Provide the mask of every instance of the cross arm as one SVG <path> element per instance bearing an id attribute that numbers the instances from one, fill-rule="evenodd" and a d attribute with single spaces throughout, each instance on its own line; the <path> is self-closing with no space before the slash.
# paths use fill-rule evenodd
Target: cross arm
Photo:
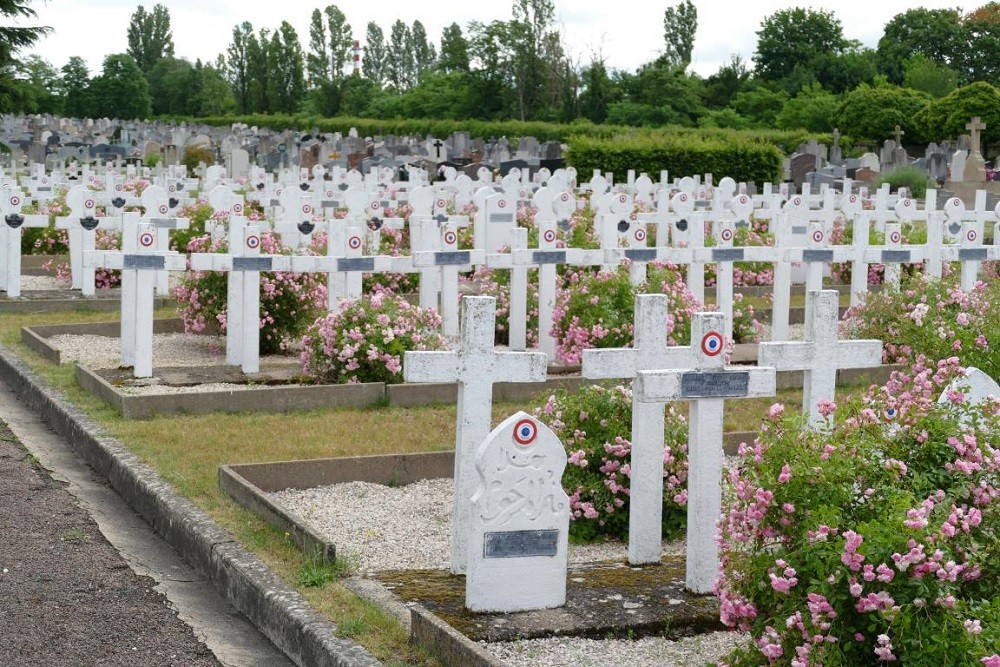
<path id="1" fill-rule="evenodd" d="M 548 359 L 546 354 L 541 352 L 499 352 L 495 354 L 494 382 L 516 382 L 520 383 L 533 382 L 544 382 L 547 377 L 547 371 Z M 469 368 L 474 373 L 481 372 L 476 368 Z"/>
<path id="2" fill-rule="evenodd" d="M 582 376 L 589 379 L 612 379 L 635 378 L 637 370 L 638 351 L 632 348 L 614 348 L 610 349 L 587 349 L 583 351 L 582 360 Z"/>
<path id="3" fill-rule="evenodd" d="M 657 403 L 679 400 L 689 400 L 701 398 L 747 398 L 773 396 L 776 392 L 776 370 L 771 367 L 742 368 L 728 367 L 719 371 L 700 371 L 692 369 L 640 371 L 637 375 L 633 388 L 635 398 L 641 402 Z M 692 388 L 684 379 L 685 375 L 694 375 L 714 381 Z"/>
<path id="4" fill-rule="evenodd" d="M 405 382 L 425 383 L 442 382 L 454 382 L 459 379 L 458 354 L 452 351 L 408 351 L 404 353 L 403 366 L 403 377 Z"/>

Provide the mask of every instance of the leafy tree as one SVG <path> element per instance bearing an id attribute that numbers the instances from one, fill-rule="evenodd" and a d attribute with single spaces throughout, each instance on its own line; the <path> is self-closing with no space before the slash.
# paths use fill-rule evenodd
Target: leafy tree
<path id="1" fill-rule="evenodd" d="M 153 115 L 182 115 L 191 113 L 190 97 L 198 91 L 192 90 L 195 83 L 194 68 L 190 62 L 184 59 L 176 59 L 172 57 L 160 58 L 147 75 L 151 99 L 152 111 Z"/>
<path id="2" fill-rule="evenodd" d="M 804 129 L 814 132 L 829 132 L 833 127 L 832 123 L 836 113 L 839 102 L 838 97 L 825 89 L 817 83 L 801 91 L 793 98 L 787 101 L 776 117 L 775 123 L 778 128 L 786 130 Z"/>
<path id="3" fill-rule="evenodd" d="M 990 2 L 965 16 L 963 22 L 964 46 L 959 53 L 958 67 L 963 73 L 967 82 L 980 81 L 996 82 L 1000 77 L 1000 16 L 1000 3 Z"/>
<path id="4" fill-rule="evenodd" d="M 48 62 L 39 56 L 33 54 L 15 64 L 15 75 L 17 86 L 20 91 L 18 106 L 19 110 L 28 113 L 59 113 L 62 108 L 62 98 L 59 94 L 60 84 L 59 72 Z"/>
<path id="5" fill-rule="evenodd" d="M 684 70 L 690 64 L 697 25 L 697 10 L 691 0 L 683 0 L 677 6 L 666 8 L 663 21 L 665 46 L 664 55 L 668 61 Z"/>
<path id="6" fill-rule="evenodd" d="M 858 140 L 881 141 L 891 136 L 897 124 L 906 132 L 907 139 L 918 142 L 923 135 L 915 120 L 916 115 L 930 102 L 930 96 L 921 92 L 885 83 L 873 86 L 865 84 L 845 95 L 836 112 L 836 125 L 843 132 Z"/>
<path id="7" fill-rule="evenodd" d="M 738 53 L 732 53 L 729 62 L 722 66 L 716 73 L 711 75 L 702 84 L 702 99 L 706 106 L 713 109 L 717 109 L 728 105 L 738 92 L 744 88 L 749 80 L 751 72 Z"/>
<path id="8" fill-rule="evenodd" d="M 280 113 L 294 113 L 303 99 L 305 89 L 303 56 L 302 49 L 296 31 L 287 21 L 283 21 L 271 38 L 267 51 L 269 74 L 267 84 L 267 95 L 273 111 Z"/>
<path id="9" fill-rule="evenodd" d="M 472 84 L 473 94 L 480 100 L 481 105 L 475 117 L 487 119 L 509 117 L 517 107 L 513 92 L 514 87 L 512 53 L 509 47 L 509 27 L 506 22 L 496 21 L 486 24 L 473 21 L 469 25 L 470 33 L 469 46 L 470 64 L 473 74 Z"/>
<path id="10" fill-rule="evenodd" d="M 608 107 L 613 97 L 613 84 L 602 57 L 595 54 L 589 66 L 583 70 L 581 76 L 583 87 L 579 100 L 580 115 L 596 123 L 604 123 L 608 115 Z"/>
<path id="11" fill-rule="evenodd" d="M 71 117 L 81 118 L 90 115 L 90 97 L 89 93 L 90 79 L 89 69 L 84 58 L 74 55 L 61 69 L 62 76 L 60 87 L 64 98 L 63 105 L 63 113 Z"/>
<path id="12" fill-rule="evenodd" d="M 463 35 L 461 27 L 457 23 L 453 23 L 443 29 L 440 45 L 440 51 L 438 66 L 441 70 L 447 73 L 469 71 L 469 42 Z"/>
<path id="13" fill-rule="evenodd" d="M 261 27 L 258 34 L 249 33 L 246 46 L 249 111 L 253 113 L 268 113 L 273 111 L 271 97 L 272 88 L 269 84 L 269 80 L 272 75 L 271 62 L 272 51 L 270 47 L 271 41 L 270 30 Z"/>
<path id="14" fill-rule="evenodd" d="M 415 20 L 411 28 L 409 33 L 414 66 L 414 79 L 416 83 L 421 82 L 425 74 L 433 69 L 437 57 L 433 44 L 428 42 L 426 30 L 423 25 L 419 20 Z"/>
<path id="15" fill-rule="evenodd" d="M 608 106 L 608 123 L 650 126 L 672 124 L 687 126 L 695 126 L 699 117 L 705 113 L 699 95 L 699 81 L 696 76 L 690 76 L 663 57 L 645 65 L 634 75 L 620 74 L 620 83 L 626 99 Z"/>
<path id="16" fill-rule="evenodd" d="M 17 62 L 15 58 L 18 51 L 33 44 L 41 37 L 51 31 L 51 27 L 33 26 L 35 27 L 0 25 L 0 111 L 11 110 L 22 91 L 14 79 L 12 66 Z M 37 15 L 27 1 L 23 2 L 16 0 L 0 0 L 0 16 L 9 19 L 35 19 Z"/>
<path id="17" fill-rule="evenodd" d="M 984 148 L 987 144 L 995 145 L 1000 143 L 1000 90 L 986 82 L 977 82 L 956 89 L 943 98 L 930 102 L 917 114 L 914 121 L 921 129 L 925 139 L 936 141 L 956 137 L 969 132 L 964 128 L 974 116 L 979 116 L 987 126 L 983 133 Z"/>
<path id="18" fill-rule="evenodd" d="M 127 54 L 111 54 L 105 57 L 101 74 L 93 80 L 91 87 L 93 92 L 91 113 L 96 116 L 125 119 L 146 118 L 150 116 L 151 108 L 151 99 L 147 80 L 133 58 Z"/>
<path id="19" fill-rule="evenodd" d="M 350 116 L 367 117 L 379 117 L 370 111 L 378 101 L 382 92 L 376 83 L 364 77 L 351 77 L 347 78 L 342 89 L 343 93 L 341 105 L 341 113 Z"/>
<path id="20" fill-rule="evenodd" d="M 548 84 L 546 74 L 551 71 L 551 62 L 545 62 L 546 38 L 551 31 L 555 10 L 552 0 L 514 0 L 513 9 L 513 18 L 507 26 L 506 35 L 511 53 L 513 84 L 517 97 L 517 117 L 522 120 L 531 119 L 543 104 L 545 99 L 545 90 Z"/>
<path id="21" fill-rule="evenodd" d="M 363 59 L 362 64 L 362 75 L 379 86 L 383 84 L 387 76 L 387 68 L 388 54 L 383 31 L 380 26 L 370 21 L 367 25 Z"/>
<path id="22" fill-rule="evenodd" d="M 799 8 L 778 11 L 764 19 L 758 32 L 758 41 L 754 58 L 756 75 L 766 81 L 779 82 L 798 66 L 811 73 L 814 69 L 814 62 L 817 58 L 831 54 L 842 54 L 853 44 L 845 39 L 840 21 L 829 12 Z"/>
<path id="23" fill-rule="evenodd" d="M 250 42 L 254 35 L 252 26 L 248 21 L 233 27 L 233 38 L 226 52 L 224 74 L 232 89 L 236 102 L 236 108 L 239 113 L 248 113 L 252 110 L 251 93 L 251 81 Z"/>
<path id="24" fill-rule="evenodd" d="M 330 60 L 329 73 L 330 80 L 334 82 L 342 82 L 347 75 L 348 64 L 352 61 L 352 54 L 353 39 L 352 30 L 343 12 L 335 5 L 329 5 L 323 10 L 327 21 L 328 47 Z"/>
<path id="25" fill-rule="evenodd" d="M 169 11 L 164 5 L 156 4 L 150 13 L 140 4 L 131 17 L 127 32 L 128 45 L 127 54 L 131 56 L 144 73 L 148 73 L 159 60 L 166 57 L 172 57 L 174 53 Z"/>
<path id="26" fill-rule="evenodd" d="M 306 69 L 310 86 L 317 87 L 323 83 L 330 81 L 330 62 L 326 34 L 326 25 L 323 20 L 323 16 L 319 9 L 314 9 L 311 15 L 309 31 L 310 36 L 309 51 L 306 57 Z"/>
<path id="27" fill-rule="evenodd" d="M 929 9 L 918 7 L 896 15 L 886 24 L 877 48 L 877 61 L 881 72 L 885 74 L 892 83 L 903 84 L 906 62 L 919 54 L 931 61 L 950 67 L 956 67 L 959 53 L 964 49 L 964 37 L 959 12 L 955 9 Z"/>
<path id="28" fill-rule="evenodd" d="M 196 62 L 194 70 L 195 86 L 196 93 L 191 96 L 190 105 L 192 115 L 199 116 L 212 116 L 233 113 L 236 107 L 236 102 L 232 90 L 223 73 L 225 62 L 220 54 L 215 64 L 207 64 L 203 66 L 200 60 Z"/>
<path id="29" fill-rule="evenodd" d="M 388 83 L 396 92 L 401 92 L 410 88 L 413 84 L 414 65 L 412 52 L 410 48 L 411 39 L 409 27 L 403 22 L 397 19 L 391 27 L 388 49 L 388 60 L 386 70 Z"/>
<path id="30" fill-rule="evenodd" d="M 959 85 L 961 76 L 959 72 L 939 62 L 931 60 L 922 53 L 918 53 L 904 64 L 903 86 L 927 93 L 933 97 L 938 98 L 945 96 Z"/>
<path id="31" fill-rule="evenodd" d="M 777 116 L 791 97 L 785 90 L 776 90 L 761 84 L 756 84 L 736 94 L 730 106 L 735 112 L 752 123 L 755 128 L 769 128 L 775 125 Z"/>
<path id="32" fill-rule="evenodd" d="M 448 73 L 440 72 L 433 72 L 425 75 L 424 79 L 419 85 L 404 93 L 398 101 L 397 109 L 399 114 L 405 117 L 420 118 L 444 118 L 457 119 L 466 118 L 472 112 L 473 100 L 471 96 L 469 74 L 461 72 Z"/>
<path id="33" fill-rule="evenodd" d="M 843 93 L 854 89 L 863 83 L 872 83 L 877 75 L 877 68 L 875 51 L 868 49 L 861 49 L 852 47 L 842 53 L 836 54 L 822 54 L 813 59 L 811 66 L 814 81 L 833 93 Z M 790 93 L 797 92 L 807 86 L 799 86 L 794 88 L 785 87 Z"/>

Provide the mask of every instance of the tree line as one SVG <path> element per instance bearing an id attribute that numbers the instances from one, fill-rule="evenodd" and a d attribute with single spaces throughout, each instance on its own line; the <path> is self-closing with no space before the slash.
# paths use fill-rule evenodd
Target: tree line
<path id="1" fill-rule="evenodd" d="M 965 15 L 956 9 L 912 8 L 891 18 L 874 50 L 845 37 L 841 22 L 832 11 L 795 8 L 776 11 L 761 22 L 751 64 L 735 54 L 715 73 L 705 78 L 689 70 L 698 22 L 696 5 L 690 0 L 665 8 L 660 56 L 632 71 L 608 68 L 601 53 L 593 53 L 587 63 L 576 62 L 567 52 L 551 0 L 514 0 L 510 19 L 446 26 L 436 43 L 419 20 L 384 27 L 370 21 L 359 36 L 336 4 L 313 10 L 305 43 L 287 20 L 275 28 L 257 27 L 247 20 L 233 27 L 231 41 L 211 64 L 175 55 L 168 8 L 158 3 L 148 12 L 141 4 L 129 19 L 127 53 L 107 55 L 100 72 L 91 75 L 83 58 L 75 57 L 58 70 L 38 56 L 16 57 L 41 33 L 20 34 L 17 40 L 0 31 L 0 104 L 4 110 L 86 116 L 139 117 L 277 113 L 380 118 L 426 118 L 608 123 L 614 125 L 800 129 L 826 133 L 835 127 L 861 140 L 881 140 L 898 123 L 909 140 L 930 139 L 930 124 L 941 120 L 933 102 L 957 93 L 983 104 L 1000 101 L 995 85 L 1000 77 L 1000 3 L 991 2 Z M 13 3 L 21 15 L 32 15 L 28 5 Z"/>

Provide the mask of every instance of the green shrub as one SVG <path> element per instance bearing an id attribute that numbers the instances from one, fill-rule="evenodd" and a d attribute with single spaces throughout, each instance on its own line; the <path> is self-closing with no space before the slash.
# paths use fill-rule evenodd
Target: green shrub
<path id="1" fill-rule="evenodd" d="M 925 198 L 927 187 L 937 187 L 929 178 L 926 173 L 913 167 L 900 167 L 884 173 L 880 176 L 878 185 L 888 183 L 892 191 L 897 191 L 901 186 L 909 189 L 911 197 L 919 199 Z"/>

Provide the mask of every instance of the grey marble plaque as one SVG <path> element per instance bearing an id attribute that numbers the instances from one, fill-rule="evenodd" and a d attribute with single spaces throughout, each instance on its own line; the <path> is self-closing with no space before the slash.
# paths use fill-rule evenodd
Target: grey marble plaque
<path id="1" fill-rule="evenodd" d="M 988 248 L 960 248 L 958 252 L 959 260 L 982 261 L 986 261 L 988 258 Z"/>
<path id="2" fill-rule="evenodd" d="M 717 371 L 715 372 L 692 372 L 684 373 L 681 377 L 681 398 L 709 398 L 744 397 L 748 395 L 749 379 L 749 371 Z"/>
<path id="3" fill-rule="evenodd" d="M 832 250 L 808 250 L 803 250 L 802 260 L 805 262 L 833 262 L 834 254 Z"/>
<path id="4" fill-rule="evenodd" d="M 904 250 L 883 250 L 881 256 L 882 263 L 907 263 L 911 261 L 911 252 Z"/>
<path id="5" fill-rule="evenodd" d="M 160 255 L 127 254 L 123 256 L 123 269 L 130 270 L 146 269 L 153 270 L 161 270 L 165 268 L 165 257 Z"/>
<path id="6" fill-rule="evenodd" d="M 489 216 L 489 222 L 494 223 L 509 223 L 514 222 L 514 213 L 494 213 Z"/>
<path id="7" fill-rule="evenodd" d="M 325 199 L 320 201 L 321 208 L 339 208 L 341 203 L 337 200 L 333 200 Z"/>
<path id="8" fill-rule="evenodd" d="M 149 221 L 157 228 L 161 228 L 172 229 L 176 228 L 177 223 L 176 219 L 172 218 L 154 218 Z"/>
<path id="9" fill-rule="evenodd" d="M 270 206 L 274 207 L 275 206 L 280 206 L 280 200 L 278 199 L 271 199 L 269 205 Z"/>
<path id="10" fill-rule="evenodd" d="M 566 263 L 566 251 L 535 251 L 532 256 L 533 263 L 538 264 L 559 264 Z"/>
<path id="11" fill-rule="evenodd" d="M 471 263 L 469 251 L 453 251 L 451 252 L 437 252 L 434 256 L 434 264 L 440 266 L 446 266 L 463 265 Z"/>
<path id="12" fill-rule="evenodd" d="M 232 271 L 270 271 L 272 268 L 272 257 L 233 257 L 232 265 Z"/>
<path id="13" fill-rule="evenodd" d="M 793 225 L 791 228 L 791 233 L 794 235 L 802 235 L 806 234 L 807 230 L 806 226 L 801 226 Z"/>
<path id="14" fill-rule="evenodd" d="M 650 262 L 655 260 L 657 251 L 653 248 L 647 249 L 625 249 L 624 254 L 626 258 L 632 261 L 645 262 Z"/>
<path id="15" fill-rule="evenodd" d="M 729 262 L 744 261 L 744 250 L 741 248 L 712 248 L 712 262 Z"/>
<path id="16" fill-rule="evenodd" d="M 374 271 L 374 258 L 370 257 L 359 257 L 357 258 L 338 258 L 337 263 L 338 271 L 344 272 L 351 271 Z"/>
<path id="17" fill-rule="evenodd" d="M 484 540 L 484 552 L 483 557 L 487 559 L 528 557 L 539 556 L 556 556 L 558 549 L 559 530 L 533 530 L 490 532 L 485 533 Z"/>

